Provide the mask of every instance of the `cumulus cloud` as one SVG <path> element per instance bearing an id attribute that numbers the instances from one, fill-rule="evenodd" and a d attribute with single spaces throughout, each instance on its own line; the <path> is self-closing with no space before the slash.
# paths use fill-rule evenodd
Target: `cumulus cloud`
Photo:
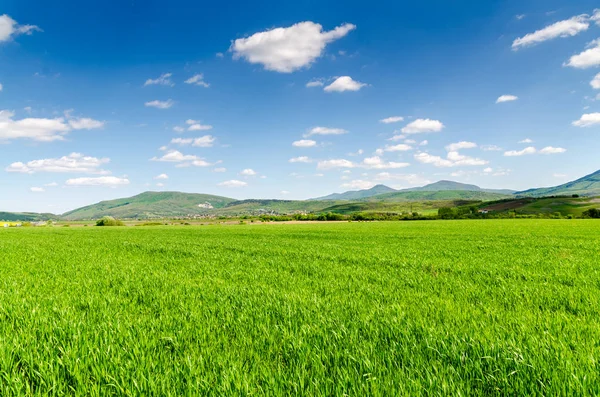
<path id="1" fill-rule="evenodd" d="M 544 148 L 539 151 L 540 154 L 558 154 L 566 152 L 566 149 L 558 147 L 555 147 L 549 146 Z"/>
<path id="2" fill-rule="evenodd" d="M 202 74 L 196 74 L 191 77 L 185 81 L 186 84 L 190 84 L 203 87 L 206 88 L 210 87 L 210 84 L 206 83 L 204 80 L 204 75 Z"/>
<path id="3" fill-rule="evenodd" d="M 0 141 L 9 141 L 15 139 L 28 139 L 45 142 L 53 141 L 64 140 L 64 136 L 73 130 L 92 129 L 101 128 L 104 124 L 104 122 L 87 118 L 75 118 L 69 117 L 69 119 L 61 118 L 48 119 L 46 118 L 28 118 L 17 120 L 14 119 L 14 112 L 6 110 L 0 110 Z"/>
<path id="4" fill-rule="evenodd" d="M 45 192 L 45 189 L 41 187 L 31 187 L 30 190 L 31 192 L 38 193 Z"/>
<path id="5" fill-rule="evenodd" d="M 484 151 L 501 151 L 504 150 L 500 147 L 496 145 L 482 145 L 481 148 Z"/>
<path id="6" fill-rule="evenodd" d="M 343 129 L 338 128 L 318 127 L 314 127 L 304 136 L 319 135 L 339 135 L 348 133 L 348 131 Z"/>
<path id="7" fill-rule="evenodd" d="M 404 120 L 404 117 L 400 116 L 394 116 L 390 117 L 379 120 L 380 123 L 388 124 L 395 123 L 399 122 Z"/>
<path id="8" fill-rule="evenodd" d="M 357 26 L 350 24 L 344 24 L 330 31 L 323 31 L 322 25 L 309 21 L 298 23 L 286 28 L 277 28 L 257 33 L 249 37 L 235 40 L 230 47 L 235 60 L 241 58 L 253 64 L 261 64 L 267 70 L 285 73 L 290 73 L 301 68 L 310 66 L 314 61 L 322 55 L 326 45 L 345 36 Z"/>
<path id="9" fill-rule="evenodd" d="M 320 80 L 311 80 L 313 81 L 309 81 L 306 85 L 307 88 L 320 87 L 324 86 L 324 82 Z"/>
<path id="10" fill-rule="evenodd" d="M 186 155 L 176 150 L 169 150 L 161 157 L 155 157 L 150 160 L 153 161 L 166 162 L 179 163 L 177 167 L 184 167 L 193 166 L 204 167 L 212 165 L 206 161 L 194 155 Z"/>
<path id="11" fill-rule="evenodd" d="M 382 150 L 386 152 L 392 152 L 405 151 L 409 151 L 413 149 L 413 147 L 409 145 L 405 144 L 399 144 L 395 145 L 388 145 L 383 149 Z"/>
<path id="12" fill-rule="evenodd" d="M 171 144 L 178 144 L 183 146 L 192 144 L 191 145 L 195 147 L 212 147 L 217 138 L 211 135 L 205 135 L 205 136 L 194 138 L 175 138 L 171 140 Z"/>
<path id="13" fill-rule="evenodd" d="M 184 128 L 180 126 L 176 126 L 172 129 L 176 132 L 180 133 L 185 131 L 185 128 Z"/>
<path id="14" fill-rule="evenodd" d="M 170 108 L 174 105 L 174 101 L 170 99 L 166 100 L 168 101 L 163 101 L 157 100 L 146 102 L 145 105 L 147 107 L 153 107 L 159 109 L 166 109 Z"/>
<path id="15" fill-rule="evenodd" d="M 65 183 L 65 185 L 70 186 L 99 186 L 114 187 L 126 185 L 130 184 L 130 181 L 126 178 L 122 178 L 111 176 L 106 176 L 102 177 L 87 177 L 68 179 Z"/>
<path id="16" fill-rule="evenodd" d="M 324 169 L 345 168 L 353 168 L 356 166 L 351 161 L 344 159 L 331 159 L 333 160 L 329 160 L 319 161 L 317 167 L 319 169 Z"/>
<path id="17" fill-rule="evenodd" d="M 58 158 L 54 158 L 35 160 L 30 161 L 26 163 L 20 162 L 16 162 L 9 165 L 6 169 L 7 172 L 14 172 L 27 173 L 31 174 L 40 172 L 61 173 L 76 173 L 99 174 L 107 174 L 111 173 L 100 168 L 102 165 L 110 162 L 110 158 L 100 158 L 85 156 L 79 153 L 72 153 L 68 155 Z"/>
<path id="18" fill-rule="evenodd" d="M 34 32 L 37 31 L 41 32 L 42 30 L 38 27 L 34 25 L 20 25 L 8 15 L 4 14 L 5 15 L 0 15 L 0 42 L 8 41 L 21 34 L 30 35 Z"/>
<path id="19" fill-rule="evenodd" d="M 363 87 L 367 85 L 367 84 L 359 82 L 354 80 L 349 76 L 342 76 L 337 78 L 334 82 L 324 88 L 324 92 L 335 92 L 354 91 L 358 91 Z"/>
<path id="20" fill-rule="evenodd" d="M 447 151 L 452 152 L 454 152 L 463 149 L 467 149 L 476 148 L 477 144 L 473 142 L 464 141 L 460 141 L 462 142 L 453 143 L 445 147 Z"/>
<path id="21" fill-rule="evenodd" d="M 573 122 L 572 125 L 579 127 L 589 127 L 595 125 L 600 124 L 600 113 L 591 113 L 587 114 L 583 114 L 580 119 Z"/>
<path id="22" fill-rule="evenodd" d="M 524 139 L 518 142 L 519 143 L 525 144 L 529 144 L 535 142 L 531 139 L 529 138 L 525 138 L 527 139 Z"/>
<path id="23" fill-rule="evenodd" d="M 590 83 L 591 86 L 595 89 L 600 89 L 600 73 L 594 77 Z"/>
<path id="24" fill-rule="evenodd" d="M 362 163 L 357 166 L 369 169 L 393 169 L 404 168 L 410 166 L 410 164 L 405 162 L 387 162 L 383 160 L 378 156 L 372 156 L 374 157 L 365 158 Z"/>
<path id="25" fill-rule="evenodd" d="M 230 180 L 226 181 L 218 183 L 218 186 L 233 188 L 238 187 L 244 187 L 248 185 L 246 182 L 237 180 Z"/>
<path id="26" fill-rule="evenodd" d="M 289 162 L 292 163 L 311 163 L 312 161 L 313 160 L 306 156 L 299 156 L 301 157 L 297 157 L 289 159 Z"/>
<path id="27" fill-rule="evenodd" d="M 245 169 L 239 173 L 241 174 L 239 175 L 246 176 L 256 176 L 257 174 L 257 172 L 252 169 Z"/>
<path id="28" fill-rule="evenodd" d="M 528 34 L 515 40 L 512 45 L 513 50 L 516 50 L 520 48 L 530 46 L 561 37 L 571 37 L 589 29 L 588 15 L 581 15 L 570 18 L 570 19 L 557 22 L 544 28 Z"/>
<path id="29" fill-rule="evenodd" d="M 215 168 L 214 167 L 213 172 L 223 173 L 221 172 L 226 172 L 227 170 L 226 168 L 222 167 L 217 167 L 219 168 Z"/>
<path id="30" fill-rule="evenodd" d="M 401 129 L 401 132 L 405 134 L 415 134 L 424 133 L 439 132 L 446 126 L 438 120 L 424 119 L 416 119 Z"/>
<path id="31" fill-rule="evenodd" d="M 161 85 L 173 87 L 175 85 L 170 79 L 172 75 L 172 73 L 165 73 L 155 79 L 148 79 L 145 81 L 144 86 L 155 85 Z"/>
<path id="32" fill-rule="evenodd" d="M 302 140 L 295 141 L 291 144 L 295 147 L 299 147 L 304 148 L 313 147 L 317 145 L 317 142 L 313 140 L 308 140 L 304 139 Z"/>
<path id="33" fill-rule="evenodd" d="M 415 159 L 421 163 L 434 165 L 436 167 L 444 167 L 467 166 L 476 166 L 485 165 L 489 163 L 488 161 L 463 155 L 455 151 L 449 151 L 446 158 L 429 154 L 430 153 L 423 152 L 415 154 Z"/>
<path id="34" fill-rule="evenodd" d="M 169 179 L 168 175 L 164 173 L 162 174 L 157 175 L 154 179 L 159 180 L 164 180 Z"/>
<path id="35" fill-rule="evenodd" d="M 524 149 L 519 151 L 514 150 L 512 151 L 506 151 L 503 156 L 509 157 L 513 157 L 527 155 L 533 154 L 537 153 L 537 149 L 534 147 L 528 147 Z"/>
<path id="36" fill-rule="evenodd" d="M 502 103 L 507 102 L 514 101 L 518 100 L 518 97 L 513 95 L 501 95 L 501 96 L 497 98 L 496 103 Z"/>
<path id="37" fill-rule="evenodd" d="M 583 69 L 600 66 L 600 39 L 597 39 L 588 44 L 588 49 L 576 55 L 573 55 L 564 65 L 576 68 Z"/>

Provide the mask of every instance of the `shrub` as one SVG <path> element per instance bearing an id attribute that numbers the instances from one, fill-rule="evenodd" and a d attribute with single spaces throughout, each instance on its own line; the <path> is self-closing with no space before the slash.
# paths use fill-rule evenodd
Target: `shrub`
<path id="1" fill-rule="evenodd" d="M 583 213 L 583 217 L 590 218 L 600 219 L 600 209 L 590 209 L 584 212 Z"/>
<path id="2" fill-rule="evenodd" d="M 110 216 L 106 216 L 102 218 L 98 220 L 97 219 L 96 226 L 124 226 L 124 223 L 120 220 L 114 218 Z"/>

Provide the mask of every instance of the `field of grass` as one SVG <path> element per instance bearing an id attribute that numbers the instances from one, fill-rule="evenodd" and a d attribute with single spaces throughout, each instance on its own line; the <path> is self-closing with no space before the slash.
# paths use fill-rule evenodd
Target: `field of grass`
<path id="1" fill-rule="evenodd" d="M 29 228 L 0 230 L 0 395 L 349 395 L 600 395 L 600 222 L 592 220 L 495 220 L 367 223 L 276 224 L 101 228 Z"/>
<path id="2" fill-rule="evenodd" d="M 515 211 L 520 214 L 532 215 L 535 214 L 549 214 L 559 212 L 564 216 L 571 215 L 579 217 L 587 210 L 594 208 L 600 208 L 600 198 L 596 197 L 583 197 L 579 198 L 565 197 L 530 198 L 526 197 L 510 200 L 502 200 L 495 202 L 481 204 L 480 207 L 499 212 L 508 211 Z"/>

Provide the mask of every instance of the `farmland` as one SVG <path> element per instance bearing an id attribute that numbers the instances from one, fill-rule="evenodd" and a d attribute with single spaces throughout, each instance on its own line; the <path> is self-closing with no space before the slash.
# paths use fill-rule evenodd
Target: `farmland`
<path id="1" fill-rule="evenodd" d="M 0 395 L 284 395 L 467 395 L 490 394 L 598 395 L 600 391 L 600 268 L 600 222 L 593 220 L 469 220 L 461 221 L 303 224 L 267 224 L 98 228 L 25 228 L 0 230 Z"/>

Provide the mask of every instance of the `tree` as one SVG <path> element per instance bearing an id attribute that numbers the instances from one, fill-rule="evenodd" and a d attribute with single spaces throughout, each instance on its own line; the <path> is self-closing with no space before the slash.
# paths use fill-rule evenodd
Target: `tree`
<path id="1" fill-rule="evenodd" d="M 600 219 L 600 209 L 590 209 L 584 212 L 583 213 L 583 217 L 590 218 Z"/>
<path id="2" fill-rule="evenodd" d="M 120 220 L 114 218 L 110 216 L 106 216 L 102 218 L 98 220 L 97 219 L 96 226 L 124 226 L 124 223 Z"/>

